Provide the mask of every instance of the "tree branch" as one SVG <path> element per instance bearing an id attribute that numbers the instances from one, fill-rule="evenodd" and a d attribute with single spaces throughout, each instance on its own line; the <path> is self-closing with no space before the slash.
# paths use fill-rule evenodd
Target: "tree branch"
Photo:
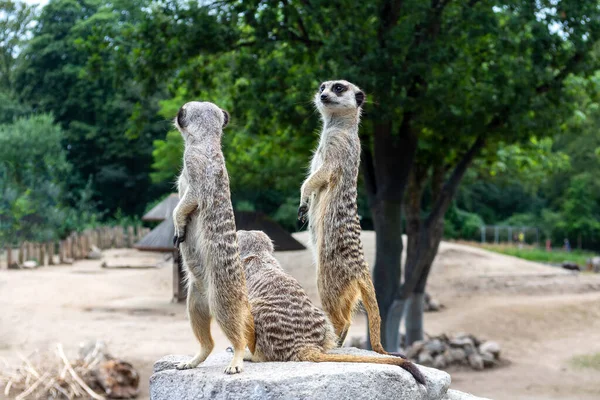
<path id="1" fill-rule="evenodd" d="M 406 264 L 407 271 L 413 271 L 399 291 L 400 300 L 405 300 L 413 293 L 418 282 L 423 279 L 423 272 L 426 267 L 425 263 L 419 261 L 423 255 L 431 245 L 430 240 L 430 231 L 439 221 L 446 211 L 466 170 L 480 149 L 484 146 L 485 142 L 483 135 L 480 135 L 466 153 L 456 166 L 449 179 L 444 185 L 438 198 L 420 231 L 418 246 L 415 255 L 412 259 L 410 265 Z"/>
<path id="2" fill-rule="evenodd" d="M 448 206 L 455 194 L 459 184 L 472 161 L 485 144 L 485 140 L 483 135 L 479 135 L 467 152 L 456 166 L 450 177 L 443 187 L 438 198 L 426 220 L 426 226 L 428 227 L 442 216 L 446 211 Z"/>

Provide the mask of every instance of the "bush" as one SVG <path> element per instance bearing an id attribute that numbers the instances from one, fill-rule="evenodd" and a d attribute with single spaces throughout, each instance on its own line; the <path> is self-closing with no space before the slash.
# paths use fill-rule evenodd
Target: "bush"
<path id="1" fill-rule="evenodd" d="M 445 216 L 444 233 L 444 238 L 475 240 L 480 238 L 481 227 L 486 224 L 479 215 L 458 209 L 454 204 L 448 211 Z"/>

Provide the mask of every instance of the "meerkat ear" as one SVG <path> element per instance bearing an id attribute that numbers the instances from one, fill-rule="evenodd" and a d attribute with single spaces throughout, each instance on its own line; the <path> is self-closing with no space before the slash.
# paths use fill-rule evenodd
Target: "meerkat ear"
<path id="1" fill-rule="evenodd" d="M 224 110 L 222 110 L 222 111 L 224 115 L 224 120 L 222 128 L 224 128 L 228 125 L 230 117 L 228 112 Z"/>
<path id="2" fill-rule="evenodd" d="M 177 124 L 182 128 L 186 127 L 185 126 L 185 118 L 186 112 L 184 107 L 181 107 L 177 114 L 176 119 L 177 117 Z"/>
<path id="3" fill-rule="evenodd" d="M 355 96 L 357 107 L 361 107 L 365 100 L 365 96 L 364 92 L 360 91 L 355 94 Z"/>

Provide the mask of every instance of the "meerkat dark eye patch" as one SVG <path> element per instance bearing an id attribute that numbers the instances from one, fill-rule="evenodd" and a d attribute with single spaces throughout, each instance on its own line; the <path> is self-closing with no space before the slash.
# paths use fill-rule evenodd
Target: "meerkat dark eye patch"
<path id="1" fill-rule="evenodd" d="M 363 104 L 365 100 L 365 96 L 364 92 L 360 91 L 355 94 L 355 96 L 356 102 L 358 107 L 359 107 Z"/>
<path id="2" fill-rule="evenodd" d="M 333 92 L 337 94 L 338 96 L 340 95 L 347 90 L 347 87 L 341 84 L 334 84 L 332 88 Z"/>
<path id="3" fill-rule="evenodd" d="M 178 111 L 177 118 L 177 124 L 182 128 L 184 128 L 186 125 L 185 116 L 186 118 L 186 111 L 184 107 L 183 107 Z"/>
<path id="4" fill-rule="evenodd" d="M 323 92 L 325 89 L 325 84 L 323 84 L 321 85 L 319 90 L 321 91 L 319 92 Z"/>
<path id="5" fill-rule="evenodd" d="M 222 110 L 222 111 L 224 115 L 224 119 L 223 126 L 221 127 L 225 128 L 228 125 L 230 117 L 228 112 L 224 110 Z"/>

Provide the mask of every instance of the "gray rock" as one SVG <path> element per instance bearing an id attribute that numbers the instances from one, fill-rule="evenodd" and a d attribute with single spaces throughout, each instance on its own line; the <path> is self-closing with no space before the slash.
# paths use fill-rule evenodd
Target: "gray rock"
<path id="1" fill-rule="evenodd" d="M 446 364 L 446 360 L 443 354 L 438 354 L 438 355 L 434 357 L 433 363 L 433 367 L 438 369 L 442 369 L 446 367 L 447 363 Z"/>
<path id="2" fill-rule="evenodd" d="M 491 341 L 486 341 L 479 346 L 479 351 L 482 352 L 487 352 L 492 354 L 496 358 L 498 358 L 501 350 L 500 346 L 497 342 Z"/>
<path id="3" fill-rule="evenodd" d="M 468 337 L 456 337 L 449 340 L 449 344 L 454 347 L 474 346 L 474 343 L 472 339 Z"/>
<path id="4" fill-rule="evenodd" d="M 439 311 L 441 307 L 441 305 L 437 300 L 433 299 L 431 299 L 428 306 L 430 311 Z"/>
<path id="5" fill-rule="evenodd" d="M 227 375 L 222 372 L 232 357 L 231 353 L 221 352 L 212 355 L 196 369 L 180 371 L 175 369 L 176 364 L 190 358 L 186 356 L 166 356 L 154 364 L 154 373 L 150 379 L 150 399 L 155 400 L 238 399 L 251 400 L 338 399 L 342 400 L 381 399 L 412 399 L 443 400 L 450 383 L 450 377 L 446 372 L 419 366 L 427 381 L 426 387 L 417 384 L 413 377 L 403 369 L 393 366 L 377 364 L 342 363 L 300 363 L 296 362 L 274 363 L 257 363 L 245 362 L 243 373 L 235 375 Z M 335 349 L 336 353 L 381 356 L 372 352 L 351 348 Z"/>
<path id="6" fill-rule="evenodd" d="M 475 353 L 473 353 L 468 356 L 469 365 L 474 369 L 477 370 L 483 370 L 484 368 L 484 363 L 482 358 L 479 354 Z"/>
<path id="7" fill-rule="evenodd" d="M 425 344 L 424 348 L 430 353 L 434 355 L 436 354 L 443 353 L 446 347 L 446 346 L 443 342 L 438 339 L 433 339 Z"/>
<path id="8" fill-rule="evenodd" d="M 472 354 L 477 353 L 477 351 L 474 345 L 470 344 L 468 344 L 462 347 L 462 348 L 465 352 L 467 356 L 471 355 Z"/>
<path id="9" fill-rule="evenodd" d="M 421 364 L 431 366 L 433 363 L 433 358 L 431 354 L 428 351 L 424 350 L 420 352 L 418 358 L 418 363 Z"/>
<path id="10" fill-rule="evenodd" d="M 88 253 L 87 258 L 90 259 L 97 260 L 102 259 L 102 254 L 101 250 L 97 247 L 93 245 L 92 245 L 90 250 Z"/>
<path id="11" fill-rule="evenodd" d="M 493 354 L 488 352 L 481 352 L 480 355 L 483 361 L 484 365 L 484 367 L 490 367 L 496 364 L 496 360 Z"/>
<path id="12" fill-rule="evenodd" d="M 462 392 L 455 390 L 449 389 L 446 394 L 443 398 L 443 400 L 490 400 L 490 399 L 479 397 L 474 396 L 470 394 Z"/>
<path id="13" fill-rule="evenodd" d="M 467 357 L 466 353 L 463 349 L 457 348 L 447 348 L 443 355 L 447 365 L 454 364 L 462 364 L 466 362 Z"/>
<path id="14" fill-rule="evenodd" d="M 406 354 L 407 358 L 411 359 L 415 359 L 424 347 L 426 342 L 422 341 L 415 341 L 407 350 Z"/>

